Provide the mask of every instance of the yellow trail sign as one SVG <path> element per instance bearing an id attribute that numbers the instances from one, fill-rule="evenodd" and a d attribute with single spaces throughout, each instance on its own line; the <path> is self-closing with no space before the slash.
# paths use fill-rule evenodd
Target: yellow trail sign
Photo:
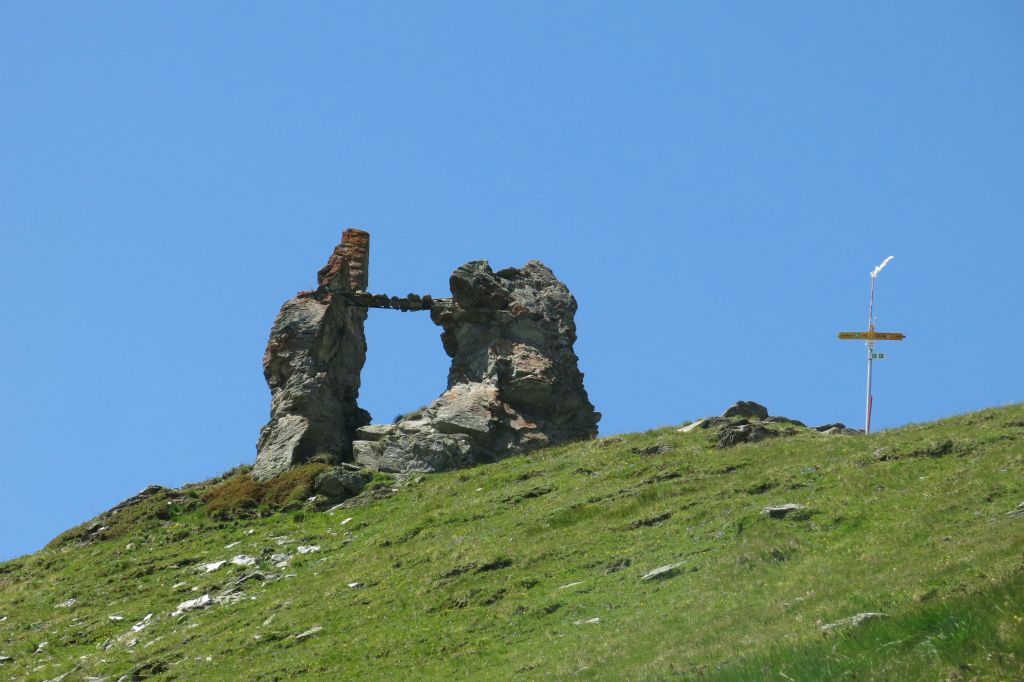
<path id="1" fill-rule="evenodd" d="M 897 332 L 885 332 L 868 331 L 864 332 L 838 332 L 838 339 L 849 340 L 894 340 L 896 341 L 905 339 L 905 334 Z"/>

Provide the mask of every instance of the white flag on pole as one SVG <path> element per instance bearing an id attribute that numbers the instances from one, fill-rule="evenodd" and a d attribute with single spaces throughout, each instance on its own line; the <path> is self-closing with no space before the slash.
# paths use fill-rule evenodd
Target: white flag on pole
<path id="1" fill-rule="evenodd" d="M 877 275 L 893 258 L 893 256 L 889 256 L 879 265 L 871 272 L 871 278 L 874 279 Z"/>

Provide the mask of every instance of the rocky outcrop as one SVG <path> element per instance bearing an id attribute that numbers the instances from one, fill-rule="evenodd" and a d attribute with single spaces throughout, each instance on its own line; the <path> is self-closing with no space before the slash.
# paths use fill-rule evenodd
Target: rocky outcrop
<path id="1" fill-rule="evenodd" d="M 543 264 L 533 260 L 520 269 L 510 268 L 494 273 L 486 261 L 474 261 L 457 268 L 450 278 L 452 299 L 434 299 L 430 311 L 432 320 L 443 328 L 442 343 L 452 362 L 448 378 L 448 390 L 424 409 L 391 425 L 375 425 L 359 429 L 353 448 L 356 461 L 371 468 L 394 472 L 446 470 L 486 462 L 550 445 L 594 437 L 600 416 L 588 399 L 573 347 L 576 337 L 574 315 L 578 305 L 566 286 Z"/>
<path id="2" fill-rule="evenodd" d="M 266 480 L 318 455 L 335 462 L 351 459 L 351 445 L 356 429 L 370 422 L 369 414 L 357 406 L 361 370 L 365 360 L 366 346 L 364 327 L 367 308 L 350 303 L 347 296 L 366 290 L 369 253 L 369 233 L 349 228 L 318 277 L 318 288 L 300 293 L 283 305 L 274 323 L 263 360 L 264 375 L 271 390 L 271 419 L 260 432 L 253 477 Z"/>
<path id="3" fill-rule="evenodd" d="M 768 418 L 769 414 L 766 407 L 753 401 L 739 401 L 723 412 L 722 417 L 728 418 L 731 417 L 738 417 L 759 420 L 764 420 Z"/>
<path id="4" fill-rule="evenodd" d="M 689 433 L 697 429 L 717 429 L 717 448 L 723 449 L 746 443 L 755 443 L 770 438 L 795 435 L 802 432 L 817 432 L 827 435 L 861 435 L 863 431 L 848 428 L 839 423 L 810 428 L 800 421 L 781 416 L 769 416 L 767 407 L 752 401 L 739 401 L 724 411 L 721 416 L 706 417 L 690 423 L 676 430 L 680 433 Z M 768 425 L 777 425 L 769 429 Z"/>

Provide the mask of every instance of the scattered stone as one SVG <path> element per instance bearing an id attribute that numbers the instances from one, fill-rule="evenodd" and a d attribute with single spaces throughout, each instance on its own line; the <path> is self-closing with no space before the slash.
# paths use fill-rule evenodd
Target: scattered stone
<path id="1" fill-rule="evenodd" d="M 307 546 L 305 545 L 301 545 L 297 547 L 297 552 L 304 555 L 305 554 L 317 552 L 321 549 L 319 545 L 311 545 Z"/>
<path id="2" fill-rule="evenodd" d="M 175 611 L 171 614 L 173 618 L 189 611 L 206 608 L 212 604 L 212 599 L 209 594 L 205 594 L 200 597 L 192 600 L 188 600 L 179 604 Z"/>
<path id="3" fill-rule="evenodd" d="M 118 615 L 110 615 L 112 616 L 108 616 L 108 620 L 112 621 L 113 622 L 119 622 L 125 620 L 124 616 Z"/>
<path id="4" fill-rule="evenodd" d="M 771 518 L 782 518 L 795 511 L 800 511 L 808 509 L 805 505 L 794 503 L 788 503 L 782 505 L 765 507 L 761 512 L 761 515 Z"/>
<path id="5" fill-rule="evenodd" d="M 764 423 L 780 423 L 789 424 L 801 427 L 806 428 L 806 424 L 800 421 L 781 416 L 770 416 L 760 420 Z"/>
<path id="6" fill-rule="evenodd" d="M 311 636 L 323 630 L 323 626 L 317 625 L 305 631 L 294 636 L 295 639 L 303 639 L 307 637 Z"/>
<path id="7" fill-rule="evenodd" d="M 1008 516 L 1013 517 L 1024 517 L 1024 502 L 1021 502 L 1015 509 L 1007 513 Z"/>
<path id="8" fill-rule="evenodd" d="M 760 424 L 746 424 L 734 424 L 722 428 L 719 432 L 717 446 L 718 449 L 723 449 L 743 443 L 755 443 L 774 436 L 776 434 Z"/>
<path id="9" fill-rule="evenodd" d="M 699 427 L 703 430 L 710 429 L 718 426 L 736 424 L 742 424 L 749 423 L 749 421 L 744 419 L 735 421 L 728 418 L 716 416 L 703 419 L 699 423 Z"/>
<path id="10" fill-rule="evenodd" d="M 253 566 L 257 564 L 257 559 L 253 557 L 244 555 L 237 555 L 229 561 L 234 565 L 248 567 Z"/>
<path id="11" fill-rule="evenodd" d="M 13 657 L 8 656 L 4 655 L 0 655 L 0 664 L 8 662 L 14 660 Z"/>
<path id="12" fill-rule="evenodd" d="M 119 503 L 105 513 L 110 514 L 115 513 L 125 508 L 139 503 L 160 492 L 168 490 L 161 485 L 150 485 L 145 488 L 135 495 L 128 498 Z M 104 530 L 102 528 L 98 530 Z"/>
<path id="13" fill-rule="evenodd" d="M 677 432 L 684 433 L 688 433 L 699 427 L 701 427 L 705 420 L 704 419 L 700 419 L 677 430 Z"/>
<path id="14" fill-rule="evenodd" d="M 753 401 L 739 401 L 732 406 L 728 408 L 723 412 L 722 417 L 728 418 L 733 417 L 741 417 L 758 420 L 764 420 L 769 416 L 767 408 Z"/>
<path id="15" fill-rule="evenodd" d="M 558 589 L 565 589 L 583 584 L 585 582 L 583 581 L 575 581 L 577 582 L 572 582 L 565 585 L 560 586 Z"/>
<path id="16" fill-rule="evenodd" d="M 813 427 L 812 429 L 821 433 L 824 435 L 863 435 L 863 430 L 850 428 L 842 423 L 834 423 Z"/>
<path id="17" fill-rule="evenodd" d="M 352 521 L 353 519 L 353 517 L 348 517 L 342 521 L 340 525 L 345 525 Z"/>
<path id="18" fill-rule="evenodd" d="M 335 501 L 352 497 L 360 493 L 373 477 L 369 471 L 351 471 L 341 467 L 335 467 L 325 471 L 316 477 L 314 485 L 315 492 Z"/>
<path id="19" fill-rule="evenodd" d="M 672 446 L 664 444 L 657 444 L 642 448 L 637 447 L 630 449 L 634 454 L 647 455 L 653 455 L 662 454 L 676 449 Z"/>
<path id="20" fill-rule="evenodd" d="M 228 592 L 228 593 L 216 596 L 212 600 L 213 603 L 219 605 L 226 605 L 235 603 L 241 600 L 244 596 L 241 592 Z"/>
<path id="21" fill-rule="evenodd" d="M 34 653 L 40 653 L 44 651 L 48 644 L 48 641 L 43 641 L 38 644 L 36 649 Z"/>
<path id="22" fill-rule="evenodd" d="M 228 550 L 233 548 L 241 544 L 240 541 L 235 541 L 225 546 L 225 549 Z"/>
<path id="23" fill-rule="evenodd" d="M 853 627 L 858 626 L 867 621 L 882 618 L 886 618 L 888 614 L 875 612 L 863 612 L 830 624 L 821 625 L 819 629 L 824 632 L 848 626 Z"/>
<path id="24" fill-rule="evenodd" d="M 264 574 L 262 571 L 256 570 L 242 575 L 238 577 L 226 586 L 223 594 L 227 594 L 238 589 L 243 583 L 253 580 L 264 581 L 264 584 L 277 578 L 275 574 Z"/>
<path id="25" fill-rule="evenodd" d="M 275 553 L 271 555 L 270 560 L 276 568 L 286 568 L 291 558 L 291 555 L 283 553 Z"/>
<path id="26" fill-rule="evenodd" d="M 140 632 L 146 628 L 149 624 L 154 614 L 150 613 L 143 619 L 131 627 L 131 632 Z"/>
<path id="27" fill-rule="evenodd" d="M 650 571 L 641 577 L 641 581 L 646 581 L 670 577 L 676 574 L 679 567 L 683 565 L 683 562 L 661 566 Z"/>
<path id="28" fill-rule="evenodd" d="M 574 625 L 591 624 L 596 624 L 600 622 L 600 617 L 595 617 L 585 620 L 579 620 L 575 621 Z"/>
<path id="29" fill-rule="evenodd" d="M 822 435 L 860 435 L 864 433 L 859 429 L 855 429 L 847 428 L 841 424 L 837 426 L 833 426 L 823 429 L 819 426 L 816 430 Z"/>
<path id="30" fill-rule="evenodd" d="M 66 600 L 57 604 L 56 604 L 54 608 L 70 608 L 74 606 L 77 602 L 76 598 L 70 598 Z"/>
<path id="31" fill-rule="evenodd" d="M 352 589 L 357 589 L 363 587 L 363 583 L 359 582 L 352 582 L 347 584 L 348 587 Z"/>
<path id="32" fill-rule="evenodd" d="M 217 561 L 203 565 L 204 572 L 209 573 L 217 570 L 221 568 L 226 563 L 226 560 Z"/>

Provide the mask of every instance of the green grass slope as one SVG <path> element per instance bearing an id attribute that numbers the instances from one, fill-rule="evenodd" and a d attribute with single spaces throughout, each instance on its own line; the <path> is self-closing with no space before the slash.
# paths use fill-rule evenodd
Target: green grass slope
<path id="1" fill-rule="evenodd" d="M 1010 514 L 1024 498 L 1024 404 L 863 436 L 823 436 L 809 431 L 718 451 L 709 431 L 664 429 L 554 448 L 465 471 L 416 477 L 394 486 L 379 476 L 367 504 L 322 513 L 299 508 L 309 480 L 296 473 L 288 487 L 251 491 L 240 476 L 159 494 L 119 513 L 120 520 L 91 543 L 85 526 L 71 531 L 44 550 L 0 566 L 0 679 L 34 680 L 137 679 L 267 680 L 314 679 L 498 679 L 556 677 L 617 680 L 1024 679 L 1024 516 Z M 821 627 L 865 611 L 887 616 L 825 631 Z M 761 509 L 788 502 L 807 506 L 783 518 L 767 518 Z M 179 603 L 205 595 L 218 603 L 172 616 Z M 204 567 L 238 555 L 254 557 L 255 565 Z M 664 564 L 676 566 L 658 579 L 641 578 Z M 232 495 L 250 502 L 233 506 L 223 501 Z M 270 499 L 286 510 L 268 513 Z M 671 449 L 645 455 L 657 443 Z"/>

